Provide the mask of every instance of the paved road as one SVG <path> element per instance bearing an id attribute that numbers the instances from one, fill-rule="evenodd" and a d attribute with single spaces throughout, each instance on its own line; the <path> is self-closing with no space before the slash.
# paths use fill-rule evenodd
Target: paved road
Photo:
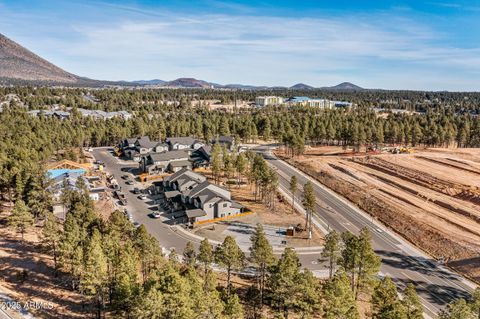
<path id="1" fill-rule="evenodd" d="M 262 153 L 269 164 L 276 169 L 279 175 L 280 186 L 290 194 L 288 190 L 290 177 L 296 174 L 299 185 L 303 185 L 309 180 L 314 182 L 314 188 L 317 199 L 317 217 L 322 220 L 326 228 L 334 229 L 339 232 L 349 231 L 357 234 L 363 227 L 367 227 L 372 234 L 373 246 L 375 250 L 382 258 L 381 274 L 390 276 L 400 287 L 404 287 L 407 283 L 411 282 L 415 285 L 424 306 L 425 313 L 432 318 L 447 303 L 455 298 L 468 297 L 474 288 L 474 285 L 455 273 L 440 265 L 434 260 L 420 251 L 350 203 L 311 178 L 284 162 L 272 156 L 268 148 L 256 148 Z"/>

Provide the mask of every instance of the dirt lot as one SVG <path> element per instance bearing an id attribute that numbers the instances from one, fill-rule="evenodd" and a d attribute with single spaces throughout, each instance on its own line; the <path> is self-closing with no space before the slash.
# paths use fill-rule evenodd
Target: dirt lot
<path id="1" fill-rule="evenodd" d="M 478 257 L 480 253 L 480 149 L 427 149 L 417 150 L 412 154 L 393 154 L 387 153 L 364 155 L 354 154 L 342 155 L 343 150 L 338 147 L 320 147 L 307 150 L 306 154 L 288 161 L 312 175 L 324 184 L 347 198 L 369 213 L 376 217 L 388 226 L 435 257 L 447 260 L 448 264 L 480 282 L 480 261 Z M 277 155 L 283 156 L 280 150 Z"/>

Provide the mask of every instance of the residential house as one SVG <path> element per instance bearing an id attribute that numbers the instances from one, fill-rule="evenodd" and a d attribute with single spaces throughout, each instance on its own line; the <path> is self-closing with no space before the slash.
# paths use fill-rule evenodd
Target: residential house
<path id="1" fill-rule="evenodd" d="M 191 137 L 170 137 L 166 139 L 166 142 L 169 147 L 169 151 L 176 150 L 188 149 L 192 149 L 196 150 L 205 145 L 204 143 L 195 139 Z"/>
<path id="2" fill-rule="evenodd" d="M 190 152 L 186 150 L 180 150 L 176 151 L 171 151 L 160 153 L 150 153 L 146 155 L 142 156 L 139 166 L 142 171 L 150 175 L 154 175 L 163 173 L 168 172 L 176 172 L 183 168 L 192 169 L 192 163 L 189 159 L 190 155 Z"/>
<path id="3" fill-rule="evenodd" d="M 168 151 L 168 145 L 164 143 L 153 141 L 152 142 L 148 136 L 144 136 L 137 139 L 127 139 L 120 143 L 120 148 L 125 156 L 129 159 L 133 160 L 140 163 L 141 158 L 146 155 L 150 153 L 159 153 Z"/>
<path id="4" fill-rule="evenodd" d="M 204 145 L 198 149 L 193 151 L 191 157 L 193 168 L 201 168 L 208 167 L 210 164 L 211 155 L 212 151 L 212 147 L 208 145 Z"/>
<path id="5" fill-rule="evenodd" d="M 227 190 L 219 186 L 209 183 L 207 179 L 202 175 L 185 169 L 179 171 L 164 179 L 165 198 L 171 209 L 171 212 L 183 210 L 184 217 L 188 223 L 192 224 L 198 222 L 238 215 L 244 211 L 243 206 L 231 199 L 231 193 Z"/>

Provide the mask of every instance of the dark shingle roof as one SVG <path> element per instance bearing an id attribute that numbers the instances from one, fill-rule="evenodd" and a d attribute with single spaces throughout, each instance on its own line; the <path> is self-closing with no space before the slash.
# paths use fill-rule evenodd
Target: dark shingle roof
<path id="1" fill-rule="evenodd" d="M 185 212 L 188 218 L 201 217 L 206 215 L 206 212 L 201 209 L 189 209 L 191 210 L 186 210 Z"/>
<path id="2" fill-rule="evenodd" d="M 172 151 L 161 153 L 152 153 L 148 155 L 154 162 L 159 161 L 168 161 L 178 159 L 188 159 L 189 155 L 187 151 L 183 150 L 179 150 L 177 151 Z"/>
<path id="3" fill-rule="evenodd" d="M 172 145 L 176 143 L 182 144 L 185 145 L 191 145 L 195 143 L 196 141 L 194 138 L 190 137 L 171 137 L 166 139 L 166 142 Z"/>

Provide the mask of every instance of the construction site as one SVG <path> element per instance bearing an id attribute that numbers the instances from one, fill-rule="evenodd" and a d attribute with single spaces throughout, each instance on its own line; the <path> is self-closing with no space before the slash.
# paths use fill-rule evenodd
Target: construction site
<path id="1" fill-rule="evenodd" d="M 343 196 L 399 234 L 438 260 L 475 280 L 480 281 L 480 206 L 480 149 L 420 149 L 394 148 L 371 151 L 367 153 L 357 153 L 337 147 L 317 147 L 307 149 L 304 155 L 293 158 L 285 157 L 282 150 L 276 151 L 277 155 L 312 176 L 331 189 Z"/>

